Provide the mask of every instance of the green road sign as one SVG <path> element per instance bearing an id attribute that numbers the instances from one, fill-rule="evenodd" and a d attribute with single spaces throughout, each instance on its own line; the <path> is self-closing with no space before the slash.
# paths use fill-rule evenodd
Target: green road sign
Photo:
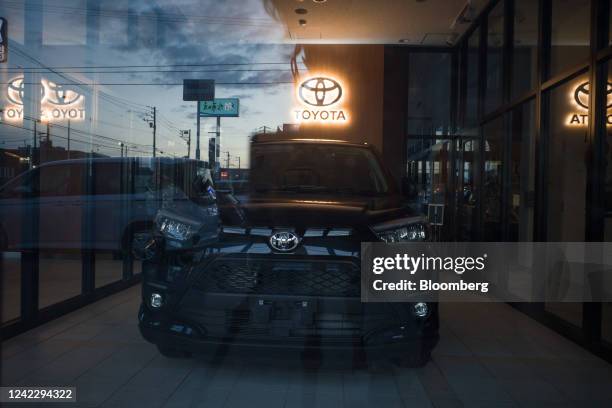
<path id="1" fill-rule="evenodd" d="M 202 117 L 239 117 L 239 98 L 218 98 L 208 101 L 199 101 L 199 115 Z"/>

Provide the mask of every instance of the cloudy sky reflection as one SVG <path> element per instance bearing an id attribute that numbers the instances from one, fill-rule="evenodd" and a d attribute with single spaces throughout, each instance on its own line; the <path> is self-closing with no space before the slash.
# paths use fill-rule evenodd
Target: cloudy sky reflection
<path id="1" fill-rule="evenodd" d="M 143 118 L 148 106 L 156 106 L 160 113 L 158 147 L 167 154 L 181 156 L 186 153 L 186 146 L 178 136 L 178 129 L 191 129 L 195 135 L 195 102 L 182 102 L 182 79 L 187 78 L 212 78 L 217 82 L 216 97 L 240 97 L 241 117 L 222 119 L 222 150 L 241 157 L 242 164 L 247 163 L 247 137 L 260 126 L 275 127 L 291 121 L 292 81 L 289 62 L 295 46 L 286 42 L 285 27 L 274 16 L 274 9 L 267 1 L 157 0 L 3 0 L 0 4 L 0 15 L 8 18 L 10 43 L 9 62 L 0 67 L 2 82 L 1 103 L 6 104 L 6 84 L 26 71 L 40 73 L 43 78 L 62 84 L 83 83 L 71 87 L 90 98 L 94 88 L 102 93 L 97 105 L 89 107 L 85 121 L 71 124 L 76 129 L 82 129 L 81 142 L 75 135 L 74 149 L 88 150 L 94 142 L 93 150 L 110 155 L 118 155 L 119 151 L 92 135 L 107 135 L 133 145 L 133 152 L 146 151 L 152 140 L 151 131 Z M 26 130 L 4 125 L 0 136 L 4 147 L 14 147 L 28 142 Z M 202 156 L 206 159 L 208 133 L 215 130 L 214 119 L 204 119 L 202 131 Z M 62 146 L 64 128 L 52 126 L 52 135 L 59 134 L 53 144 Z M 42 47 L 36 47 L 36 34 L 41 29 Z M 26 121 L 18 125 L 31 129 L 31 124 Z"/>

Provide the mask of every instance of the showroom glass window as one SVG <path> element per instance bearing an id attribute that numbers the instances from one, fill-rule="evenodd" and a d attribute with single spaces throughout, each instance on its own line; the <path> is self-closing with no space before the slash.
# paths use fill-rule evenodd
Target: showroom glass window
<path id="1" fill-rule="evenodd" d="M 412 52 L 409 57 L 408 119 L 408 134 L 406 145 L 407 168 L 410 172 L 409 176 L 417 188 L 416 206 L 426 213 L 427 204 L 433 203 L 442 204 L 446 203 L 446 194 L 449 181 L 449 152 L 450 144 L 448 137 L 450 130 L 450 103 L 451 53 L 430 53 Z"/>
<path id="2" fill-rule="evenodd" d="M 504 42 L 504 1 L 500 1 L 491 11 L 488 16 L 487 23 L 487 54 L 486 61 L 487 65 L 486 74 L 486 90 L 485 111 L 490 112 L 498 108 L 502 102 L 502 88 L 503 82 L 502 78 L 503 72 L 503 59 L 502 54 Z"/>
<path id="3" fill-rule="evenodd" d="M 560 74 L 581 62 L 585 62 L 589 55 L 590 49 L 590 19 L 591 5 L 589 0 L 552 0 L 551 29 L 551 45 L 550 78 Z"/>
<path id="4" fill-rule="evenodd" d="M 512 55 L 512 86 L 511 93 L 512 99 L 516 98 L 531 90 L 535 87 L 537 76 L 538 32 L 539 6 L 538 1 L 530 0 L 515 0 L 514 7 L 513 38 Z"/>
<path id="5" fill-rule="evenodd" d="M 612 95 L 608 95 L 606 114 L 605 118 L 601 118 L 605 123 L 605 134 L 603 148 L 603 164 L 604 168 L 603 187 L 604 217 L 603 223 L 604 225 L 604 233 L 603 240 L 607 242 L 612 242 L 612 124 Z M 612 303 L 604 303 L 602 306 L 602 339 L 612 346 Z M 604 65 L 602 72 L 607 72 L 607 87 L 610 87 L 612 83 L 612 63 L 609 59 Z M 610 279 L 607 275 L 605 278 Z"/>
<path id="6" fill-rule="evenodd" d="M 534 146 L 535 136 L 535 118 L 534 111 L 535 103 L 533 99 L 512 110 L 511 118 L 512 122 L 512 136 L 510 163 L 510 181 L 511 185 L 509 201 L 510 200 L 508 221 L 508 241 L 533 241 L 534 202 L 535 188 L 534 182 L 535 176 L 535 150 Z"/>
<path id="7" fill-rule="evenodd" d="M 484 150 L 481 155 L 484 167 L 483 176 L 482 198 L 484 239 L 486 241 L 498 241 L 502 239 L 502 227 L 501 223 L 502 211 L 502 198 L 504 138 L 504 118 L 503 115 L 484 125 L 483 131 L 485 139 Z"/>
<path id="8" fill-rule="evenodd" d="M 479 56 L 480 32 L 480 28 L 477 28 L 470 36 L 467 42 L 467 46 L 466 91 L 466 97 L 464 129 L 471 134 L 476 134 L 476 128 L 478 124 L 478 100 Z"/>
<path id="9" fill-rule="evenodd" d="M 588 92 L 584 91 L 589 88 L 588 73 L 584 73 L 561 84 L 543 94 L 549 106 L 548 111 L 542 112 L 548 125 L 548 141 L 547 174 L 545 186 L 547 197 L 547 205 L 545 213 L 547 218 L 546 240 L 552 242 L 583 242 L 586 236 L 586 214 L 587 172 L 589 147 L 587 110 L 584 106 L 588 106 Z M 578 327 L 582 327 L 582 303 L 546 303 L 545 307 L 547 311 Z M 561 271 L 559 276 L 564 276 Z"/>

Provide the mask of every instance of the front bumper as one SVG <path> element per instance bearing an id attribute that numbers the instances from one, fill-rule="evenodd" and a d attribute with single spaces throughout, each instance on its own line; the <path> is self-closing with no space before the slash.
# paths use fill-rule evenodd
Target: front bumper
<path id="1" fill-rule="evenodd" d="M 246 349 L 329 350 L 336 351 L 360 349 L 372 354 L 405 355 L 407 351 L 421 352 L 431 350 L 438 342 L 438 308 L 436 303 L 430 303 L 428 316 L 419 317 L 414 314 L 414 303 L 362 303 L 360 297 L 360 271 L 357 257 L 330 255 L 327 249 L 317 256 L 283 255 L 230 254 L 208 258 L 192 269 L 184 281 L 172 283 L 159 279 L 167 265 L 143 265 L 143 303 L 139 315 L 140 330 L 145 339 L 160 346 L 195 351 L 208 351 L 219 346 Z M 161 307 L 151 308 L 150 299 L 155 292 L 165 299 Z M 358 253 L 347 248 L 342 249 L 343 253 Z"/>
<path id="2" fill-rule="evenodd" d="M 437 304 L 429 304 L 430 313 L 422 319 L 413 314 L 413 303 L 399 304 L 362 304 L 359 298 L 333 298 L 260 295 L 254 296 L 203 293 L 193 289 L 184 296 L 179 306 L 170 310 L 153 311 L 144 304 L 139 312 L 139 327 L 144 338 L 151 343 L 165 347 L 182 349 L 197 352 L 207 352 L 222 346 L 234 349 L 251 350 L 311 350 L 339 352 L 361 350 L 368 355 L 385 357 L 404 356 L 410 352 L 418 353 L 435 348 L 438 340 L 438 317 Z"/>

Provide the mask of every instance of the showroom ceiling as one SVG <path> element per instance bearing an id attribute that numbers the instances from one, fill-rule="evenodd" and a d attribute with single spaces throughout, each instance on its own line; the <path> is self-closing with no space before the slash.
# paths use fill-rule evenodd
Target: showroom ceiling
<path id="1" fill-rule="evenodd" d="M 470 22 L 488 1 L 484 0 L 386 0 L 382 1 L 362 0 L 269 0 L 268 8 L 286 25 L 288 40 L 304 43 L 362 43 L 386 44 L 401 43 L 415 45 L 433 45 L 437 46 L 451 44 L 470 26 Z"/>

